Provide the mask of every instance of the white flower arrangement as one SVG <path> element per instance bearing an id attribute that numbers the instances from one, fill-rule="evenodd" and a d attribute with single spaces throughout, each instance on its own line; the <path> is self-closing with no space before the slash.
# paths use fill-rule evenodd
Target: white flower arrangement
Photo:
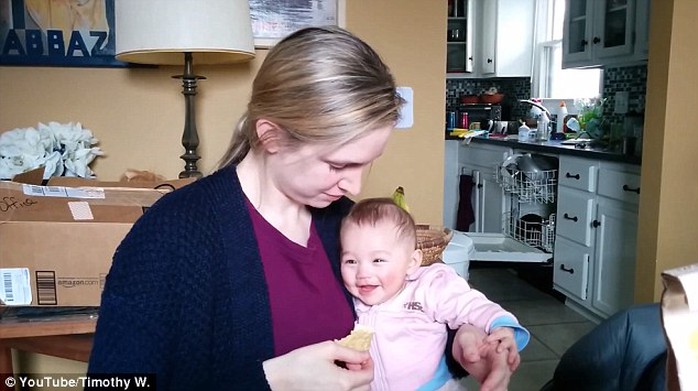
<path id="1" fill-rule="evenodd" d="M 15 175 L 45 166 L 43 179 L 48 179 L 54 176 L 65 176 L 89 178 L 94 178 L 95 174 L 89 166 L 97 156 L 103 156 L 101 148 L 95 146 L 98 142 L 89 129 L 84 129 L 80 123 L 61 124 L 57 122 L 49 122 L 48 125 L 39 122 L 38 128 L 18 128 L 0 133 L 0 178 L 10 179 Z"/>

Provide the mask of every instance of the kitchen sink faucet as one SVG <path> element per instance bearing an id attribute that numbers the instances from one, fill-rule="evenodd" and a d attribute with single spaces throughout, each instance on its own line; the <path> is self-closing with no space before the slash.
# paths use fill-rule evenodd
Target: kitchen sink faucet
<path id="1" fill-rule="evenodd" d="M 521 99 L 520 102 L 531 104 L 531 105 L 540 109 L 545 113 L 545 117 L 539 116 L 538 120 L 538 124 L 536 132 L 536 139 L 539 141 L 548 141 L 550 136 L 551 126 L 552 124 L 552 131 L 554 131 L 555 127 L 554 125 L 555 121 L 553 116 L 551 112 L 546 108 L 540 104 L 531 100 Z"/>

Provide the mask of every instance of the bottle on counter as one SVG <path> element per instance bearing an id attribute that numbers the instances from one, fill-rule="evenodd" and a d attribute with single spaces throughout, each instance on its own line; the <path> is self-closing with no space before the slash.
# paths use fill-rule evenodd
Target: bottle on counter
<path id="1" fill-rule="evenodd" d="M 469 120 L 468 113 L 465 111 L 464 110 L 461 114 L 460 123 L 460 127 L 463 129 L 469 129 Z"/>
<path id="2" fill-rule="evenodd" d="M 543 142 L 549 140 L 550 136 L 550 128 L 552 124 L 546 114 L 540 114 L 537 120 L 536 136 L 534 140 Z"/>
<path id="3" fill-rule="evenodd" d="M 568 111 L 565 102 L 561 100 L 557 109 L 556 116 L 557 116 L 556 123 L 556 127 L 555 131 L 560 134 L 564 132 L 566 117 L 568 116 Z"/>
<path id="4" fill-rule="evenodd" d="M 457 127 L 457 112 L 454 110 L 448 110 L 446 114 L 446 126 L 445 126 L 447 130 L 453 129 Z"/>
<path id="5" fill-rule="evenodd" d="M 522 122 L 520 127 L 518 129 L 518 141 L 521 142 L 526 142 L 530 141 L 530 139 L 531 129 L 524 123 L 526 122 Z"/>

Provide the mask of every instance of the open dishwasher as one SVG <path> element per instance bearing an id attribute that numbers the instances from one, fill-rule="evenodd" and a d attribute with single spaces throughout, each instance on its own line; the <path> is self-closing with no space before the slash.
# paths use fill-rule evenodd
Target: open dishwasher
<path id="1" fill-rule="evenodd" d="M 470 260 L 492 262 L 536 263 L 550 263 L 554 247 L 555 229 L 555 215 L 557 195 L 558 162 L 556 157 L 539 154 L 521 153 L 514 153 L 494 166 L 494 179 L 503 192 L 501 232 L 464 232 L 459 234 L 467 235 L 473 241 L 474 249 L 470 256 Z M 475 197 L 474 203 L 483 201 Z M 480 180 L 478 172 L 474 180 Z"/>

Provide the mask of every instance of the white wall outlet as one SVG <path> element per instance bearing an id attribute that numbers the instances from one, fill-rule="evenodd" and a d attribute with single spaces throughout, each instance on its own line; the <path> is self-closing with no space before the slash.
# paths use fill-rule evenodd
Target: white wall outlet
<path id="1" fill-rule="evenodd" d="M 629 93 L 626 91 L 622 91 L 620 92 L 616 92 L 615 97 L 614 114 L 625 114 L 628 112 L 629 98 Z"/>
<path id="2" fill-rule="evenodd" d="M 414 98 L 413 93 L 413 89 L 410 87 L 397 87 L 396 90 L 399 95 L 406 101 L 404 105 L 400 109 L 398 122 L 395 127 L 397 129 L 407 129 L 412 127 L 414 122 L 413 111 L 413 102 Z"/>

